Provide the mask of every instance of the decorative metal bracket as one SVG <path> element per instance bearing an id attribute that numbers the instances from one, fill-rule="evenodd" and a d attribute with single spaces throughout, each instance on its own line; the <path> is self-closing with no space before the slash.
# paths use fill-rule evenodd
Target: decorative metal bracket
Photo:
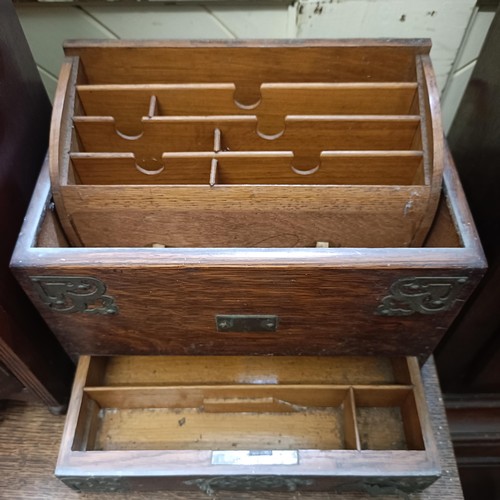
<path id="1" fill-rule="evenodd" d="M 68 313 L 81 312 L 87 314 L 114 314 L 118 312 L 118 308 L 113 297 L 105 294 L 106 290 L 106 285 L 97 278 L 81 276 L 32 276 L 30 278 L 41 300 L 52 310 L 64 313 Z"/>
<path id="2" fill-rule="evenodd" d="M 407 316 L 416 313 L 428 315 L 450 310 L 454 306 L 458 296 L 463 286 L 467 281 L 468 277 L 411 277 L 400 279 L 393 283 L 390 289 L 391 294 L 383 298 L 381 303 L 376 310 L 376 314 L 387 316 Z"/>

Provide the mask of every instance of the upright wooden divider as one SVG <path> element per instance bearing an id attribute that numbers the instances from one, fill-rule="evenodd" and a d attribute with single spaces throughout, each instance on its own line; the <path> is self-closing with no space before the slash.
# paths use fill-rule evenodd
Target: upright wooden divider
<path id="1" fill-rule="evenodd" d="M 234 152 L 217 150 L 213 153 L 163 153 L 161 167 L 150 170 L 146 170 L 137 165 L 134 153 L 71 153 L 70 158 L 81 184 L 96 185 L 157 184 L 205 184 L 236 185 L 240 184 L 337 185 L 380 185 L 383 177 L 385 185 L 416 185 L 415 179 L 421 175 L 422 165 L 422 153 L 413 151 L 389 152 L 359 152 L 355 151 L 335 152 L 325 151 L 321 154 L 318 169 L 310 174 L 294 169 L 291 164 L 293 152 Z M 214 160 L 217 160 L 217 180 L 213 183 L 211 174 Z"/>
<path id="2" fill-rule="evenodd" d="M 147 104 L 154 95 L 156 116 L 191 116 L 247 114 L 258 115 L 258 131 L 267 135 L 275 135 L 284 129 L 286 115 L 394 115 L 415 114 L 410 112 L 418 84 L 411 82 L 389 83 L 263 83 L 260 87 L 261 98 L 257 106 L 246 108 L 237 105 L 234 100 L 235 84 L 185 84 L 155 85 L 151 84 L 125 85 L 81 85 L 76 88 L 86 116 L 111 116 L 115 118 L 117 130 L 128 135 L 137 135 L 141 131 L 140 121 L 146 114 Z M 150 105 L 148 116 L 153 116 Z"/>
<path id="3" fill-rule="evenodd" d="M 135 139 L 128 139 L 122 135 L 116 134 L 115 121 L 110 117 L 75 117 L 74 122 L 82 148 L 88 152 L 134 152 L 138 157 L 147 156 L 159 158 L 163 152 L 193 152 L 210 151 L 213 147 L 213 134 L 215 129 L 221 130 L 221 149 L 229 151 L 294 151 L 296 157 L 305 158 L 308 163 L 317 162 L 322 151 L 335 150 L 412 150 L 414 137 L 418 130 L 420 120 L 419 116 L 380 116 L 376 115 L 342 116 L 288 116 L 285 120 L 285 128 L 282 134 L 273 139 L 263 138 L 256 133 L 257 120 L 255 116 L 228 116 L 170 117 L 151 117 L 143 120 L 143 132 Z"/>
<path id="4" fill-rule="evenodd" d="M 350 387 L 343 404 L 344 408 L 345 429 L 344 431 L 345 443 L 346 449 L 361 450 L 358 426 L 356 418 L 356 404 L 352 387 Z"/>

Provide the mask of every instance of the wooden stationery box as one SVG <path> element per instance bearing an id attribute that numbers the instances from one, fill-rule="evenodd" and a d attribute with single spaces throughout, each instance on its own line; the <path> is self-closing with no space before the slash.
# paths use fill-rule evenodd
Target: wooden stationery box
<path id="1" fill-rule="evenodd" d="M 56 475 L 74 489 L 111 491 L 167 488 L 176 490 L 199 489 L 209 494 L 219 490 L 342 490 L 360 489 L 375 491 L 391 486 L 405 492 L 423 489 L 440 475 L 436 448 L 427 412 L 418 363 L 415 358 L 335 357 L 183 357 L 131 356 L 99 357 L 82 356 L 79 363 L 56 471 Z"/>
<path id="2" fill-rule="evenodd" d="M 426 41 L 358 41 L 340 42 L 110 42 L 68 43 L 54 107 L 49 165 L 44 166 L 11 262 L 12 271 L 68 353 L 79 365 L 57 470 L 65 482 L 78 489 L 147 488 L 251 489 L 312 490 L 393 484 L 406 491 L 425 487 L 440 474 L 417 366 L 429 356 L 481 278 L 487 265 L 451 158 L 445 154 L 436 91 Z"/>
<path id="3" fill-rule="evenodd" d="M 51 195 L 46 171 L 42 176 L 11 265 L 20 282 L 71 356 L 122 354 L 215 355 L 260 354 L 299 355 L 414 355 L 424 359 L 431 353 L 484 271 L 485 262 L 456 174 L 444 152 L 437 93 L 428 54 L 429 41 L 357 41 L 235 42 L 75 42 L 67 44 L 52 119 L 50 163 Z"/>

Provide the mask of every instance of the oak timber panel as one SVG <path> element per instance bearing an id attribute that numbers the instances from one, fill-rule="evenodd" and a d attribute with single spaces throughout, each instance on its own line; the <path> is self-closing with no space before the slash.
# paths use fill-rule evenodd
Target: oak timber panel
<path id="1" fill-rule="evenodd" d="M 312 354 L 347 353 L 352 355 L 369 353 L 414 354 L 425 358 L 433 349 L 484 271 L 484 261 L 456 175 L 449 164 L 445 177 L 446 206 L 462 246 L 418 249 L 378 248 L 373 249 L 341 248 L 277 249 L 67 248 L 33 247 L 49 192 L 47 173 L 39 183 L 28 221 L 12 261 L 13 269 L 25 289 L 72 356 L 83 353 L 187 354 L 200 353 L 234 354 L 241 353 Z M 107 315 L 57 312 L 41 301 L 30 277 L 43 276 L 86 276 L 100 279 L 116 302 L 119 312 Z M 383 300 L 391 294 L 391 287 L 399 278 L 457 278 L 465 281 L 450 308 L 434 314 L 412 314 L 400 316 L 383 316 L 376 313 Z M 216 333 L 215 314 L 277 314 L 280 318 L 279 331 L 255 334 Z M 433 245 L 450 244 L 448 219 L 443 238 L 433 237 Z"/>
<path id="2" fill-rule="evenodd" d="M 426 357 L 435 347 L 445 327 L 457 313 L 458 306 L 450 311 L 428 316 L 417 314 L 404 317 L 387 317 L 374 314 L 380 302 L 388 294 L 391 284 L 402 276 L 467 276 L 470 280 L 463 290 L 463 296 L 467 296 L 477 279 L 477 272 L 445 268 L 403 271 L 396 270 L 305 268 L 209 268 L 152 266 L 121 266 L 110 269 L 93 266 L 90 251 L 89 261 L 76 267 L 56 265 L 48 269 L 26 268 L 22 281 L 31 297 L 64 346 L 74 357 L 77 353 L 104 354 L 272 354 L 332 354 L 340 352 L 356 355 L 381 353 L 402 354 L 414 353 Z M 107 293 L 114 297 L 120 310 L 115 316 L 64 314 L 48 309 L 36 295 L 29 277 L 48 273 L 53 276 L 78 275 L 97 277 L 107 285 Z M 217 333 L 215 326 L 215 314 L 277 314 L 281 320 L 276 333 Z"/>

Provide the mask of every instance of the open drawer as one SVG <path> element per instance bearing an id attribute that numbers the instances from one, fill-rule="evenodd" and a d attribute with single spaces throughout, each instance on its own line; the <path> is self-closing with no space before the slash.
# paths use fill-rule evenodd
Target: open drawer
<path id="1" fill-rule="evenodd" d="M 335 357 L 199 357 L 133 356 L 101 357 L 82 356 L 79 363 L 56 471 L 56 475 L 73 488 L 83 490 L 150 489 L 200 489 L 210 494 L 217 490 L 306 490 L 361 489 L 392 484 L 401 491 L 414 491 L 426 487 L 439 477 L 440 471 L 417 361 L 413 358 Z"/>

